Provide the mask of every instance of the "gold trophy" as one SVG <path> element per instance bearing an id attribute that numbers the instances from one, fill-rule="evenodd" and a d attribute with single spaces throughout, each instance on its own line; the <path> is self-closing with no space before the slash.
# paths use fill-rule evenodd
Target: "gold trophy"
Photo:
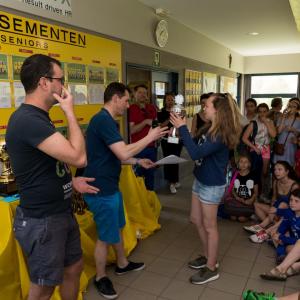
<path id="1" fill-rule="evenodd" d="M 0 141 L 0 188 L 0 192 L 7 194 L 16 193 L 17 189 L 15 181 L 15 177 L 12 171 L 10 160 L 8 155 L 4 141 Z"/>

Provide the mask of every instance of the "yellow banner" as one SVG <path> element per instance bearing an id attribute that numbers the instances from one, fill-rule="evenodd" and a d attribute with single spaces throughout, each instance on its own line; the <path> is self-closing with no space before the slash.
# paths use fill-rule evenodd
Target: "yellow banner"
<path id="1" fill-rule="evenodd" d="M 24 59 L 30 55 L 40 53 L 51 56 L 62 62 L 65 73 L 66 80 L 71 90 L 74 97 L 75 109 L 78 120 L 80 124 L 88 124 L 91 116 L 99 110 L 103 99 L 103 92 L 106 85 L 113 81 L 121 81 L 121 43 L 108 39 L 78 31 L 72 29 L 34 20 L 0 11 L 0 128 L 0 135 L 5 134 L 8 120 L 10 116 L 15 109 L 24 99 L 25 94 L 20 81 L 19 73 Z M 66 120 L 59 108 L 56 107 L 51 110 L 51 115 L 54 120 L 57 127 L 61 127 L 66 126 Z M 121 132 L 123 132 L 123 123 L 121 120 Z"/>
<path id="2" fill-rule="evenodd" d="M 113 66 L 111 67 L 121 68 L 121 43 L 81 32 L 68 28 L 62 27 L 47 23 L 41 22 L 11 14 L 2 11 L 0 14 L 0 38 L 1 46 L 0 51 L 7 54 L 22 55 L 27 56 L 30 54 L 41 53 L 55 57 L 60 60 L 66 62 L 80 62 L 86 64 L 92 64 L 101 65 L 106 67 Z"/>

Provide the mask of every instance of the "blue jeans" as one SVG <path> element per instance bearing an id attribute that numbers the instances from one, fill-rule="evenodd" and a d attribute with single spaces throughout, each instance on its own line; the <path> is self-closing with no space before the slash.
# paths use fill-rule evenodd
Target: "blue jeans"
<path id="1" fill-rule="evenodd" d="M 136 175 L 139 176 L 144 177 L 145 183 L 147 190 L 154 190 L 154 175 L 155 169 L 146 169 L 140 166 L 138 166 L 138 167 L 135 171 Z M 153 147 L 147 147 L 135 156 L 137 158 L 147 158 L 154 162 L 157 160 L 157 148 Z"/>

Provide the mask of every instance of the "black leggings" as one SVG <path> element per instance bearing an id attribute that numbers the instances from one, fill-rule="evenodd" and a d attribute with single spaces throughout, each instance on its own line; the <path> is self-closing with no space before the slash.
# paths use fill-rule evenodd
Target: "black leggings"
<path id="1" fill-rule="evenodd" d="M 161 144 L 164 157 L 168 156 L 174 154 L 172 155 L 180 156 L 182 150 L 183 144 L 180 142 L 177 144 L 168 143 L 167 140 L 162 139 Z M 175 183 L 179 181 L 179 165 L 177 164 L 172 164 L 168 165 L 164 165 L 164 178 L 171 183 Z"/>

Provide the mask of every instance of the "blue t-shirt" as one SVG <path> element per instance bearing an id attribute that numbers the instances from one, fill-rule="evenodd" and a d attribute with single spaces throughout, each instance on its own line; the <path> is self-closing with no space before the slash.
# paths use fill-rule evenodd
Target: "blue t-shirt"
<path id="1" fill-rule="evenodd" d="M 277 209 L 276 214 L 283 217 L 283 219 L 278 229 L 278 233 L 280 234 L 279 239 L 286 245 L 294 245 L 300 237 L 300 217 L 296 215 L 294 211 L 293 211 L 289 208 L 285 209 Z"/>
<path id="2" fill-rule="evenodd" d="M 115 121 L 107 110 L 104 108 L 92 118 L 87 129 L 86 134 L 87 156 L 88 162 L 84 172 L 84 176 L 89 177 L 94 177 L 95 181 L 91 184 L 101 190 L 97 195 L 104 196 L 111 195 L 119 191 L 119 180 L 121 169 L 121 162 L 110 149 L 109 146 L 123 140 L 119 132 L 118 123 Z"/>
<path id="3" fill-rule="evenodd" d="M 203 138 L 197 143 L 192 139 L 190 135 L 186 126 L 181 126 L 179 129 L 179 133 L 188 152 L 191 157 L 195 162 L 194 175 L 198 181 L 205 185 L 210 186 L 221 186 L 226 184 L 226 170 L 229 159 L 229 150 L 227 146 L 223 143 L 219 137 L 214 141 L 210 137 L 209 135 L 203 136 Z"/>

